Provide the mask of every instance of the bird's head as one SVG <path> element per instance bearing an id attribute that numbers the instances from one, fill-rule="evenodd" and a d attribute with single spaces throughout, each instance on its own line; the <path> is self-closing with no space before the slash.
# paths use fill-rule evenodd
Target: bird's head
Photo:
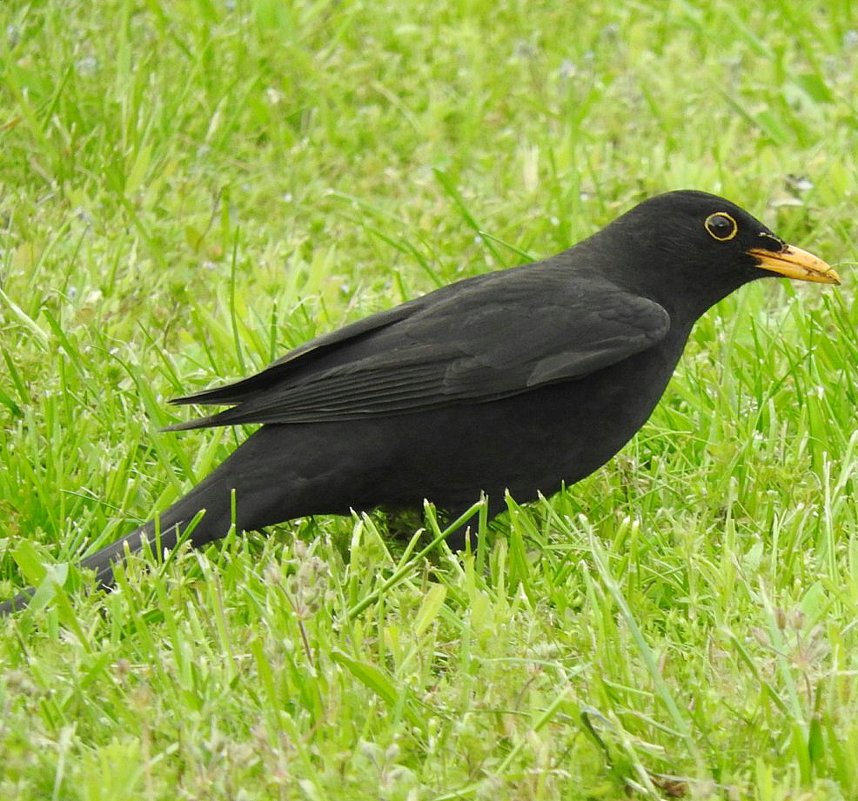
<path id="1" fill-rule="evenodd" d="M 782 277 L 837 285 L 841 282 L 834 269 L 817 257 L 786 242 L 746 211 L 726 199 L 699 191 L 681 190 L 659 195 L 642 202 L 602 231 L 613 241 L 614 259 L 626 263 L 625 274 L 633 276 L 638 289 L 650 291 L 661 302 L 674 305 L 684 299 L 694 313 L 698 314 L 743 284 L 762 277 Z"/>

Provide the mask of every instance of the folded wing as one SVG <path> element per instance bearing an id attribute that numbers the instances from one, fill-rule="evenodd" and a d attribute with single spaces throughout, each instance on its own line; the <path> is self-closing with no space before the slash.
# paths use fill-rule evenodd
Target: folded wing
<path id="1" fill-rule="evenodd" d="M 654 346 L 666 336 L 671 321 L 665 309 L 653 301 L 624 291 L 597 276 L 569 281 L 563 270 L 540 264 L 480 277 L 455 284 L 307 343 L 256 375 L 236 383 L 174 401 L 178 403 L 228 404 L 233 407 L 205 418 L 172 427 L 182 429 L 244 423 L 304 424 L 406 414 L 442 406 L 482 403 L 528 391 L 546 384 L 575 380 Z"/>

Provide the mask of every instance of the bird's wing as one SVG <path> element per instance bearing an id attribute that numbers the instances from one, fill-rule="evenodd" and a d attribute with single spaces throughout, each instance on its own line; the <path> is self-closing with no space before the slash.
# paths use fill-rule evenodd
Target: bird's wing
<path id="1" fill-rule="evenodd" d="M 235 408 L 175 427 L 190 428 L 241 423 L 311 423 L 396 415 L 447 405 L 481 403 L 521 393 L 546 384 L 578 379 L 656 345 L 670 328 L 670 316 L 658 303 L 594 278 L 572 280 L 561 272 L 539 269 L 535 266 L 486 276 L 486 280 L 460 283 L 322 337 L 247 380 L 197 397 L 206 402 L 232 403 Z"/>
<path id="2" fill-rule="evenodd" d="M 171 399 L 169 403 L 177 405 L 188 404 L 211 405 L 236 404 L 244 401 L 290 375 L 294 372 L 325 356 L 338 345 L 354 345 L 361 342 L 367 336 L 380 331 L 409 316 L 412 312 L 413 302 L 402 304 L 392 309 L 378 313 L 311 340 L 290 351 L 261 371 L 245 379 L 183 397 Z"/>

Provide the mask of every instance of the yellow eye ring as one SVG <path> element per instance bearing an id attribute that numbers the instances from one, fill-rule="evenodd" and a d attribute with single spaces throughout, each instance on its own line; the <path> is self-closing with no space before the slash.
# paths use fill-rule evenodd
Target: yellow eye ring
<path id="1" fill-rule="evenodd" d="M 705 221 L 704 225 L 708 233 L 715 239 L 719 241 L 727 241 L 732 239 L 738 234 L 738 226 L 734 218 L 725 212 L 717 212 L 708 216 Z"/>

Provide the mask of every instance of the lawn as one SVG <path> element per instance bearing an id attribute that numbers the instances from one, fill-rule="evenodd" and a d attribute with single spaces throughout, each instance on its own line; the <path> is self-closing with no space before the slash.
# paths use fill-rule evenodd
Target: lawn
<path id="1" fill-rule="evenodd" d="M 858 13 L 848 1 L 604 3 L 212 0 L 6 0 L 0 17 L 0 599 L 45 572 L 68 581 L 33 609 L 0 622 L 0 799 L 80 800 L 267 799 L 430 801 L 445 799 L 858 799 L 858 304 L 853 266 L 858 234 Z M 508 509 L 464 556 L 449 552 L 430 507 L 424 522 L 388 520 L 383 514 L 298 520 L 160 563 L 149 553 L 117 572 L 117 592 L 88 592 L 70 565 L 162 510 L 221 460 L 249 431 L 158 432 L 188 415 L 166 399 L 248 374 L 308 338 L 462 277 L 557 253 L 649 195 L 678 187 L 723 193 L 840 271 L 843 287 L 760 281 L 722 302 L 698 324 L 679 369 L 650 422 L 610 465 L 553 498 Z"/>

